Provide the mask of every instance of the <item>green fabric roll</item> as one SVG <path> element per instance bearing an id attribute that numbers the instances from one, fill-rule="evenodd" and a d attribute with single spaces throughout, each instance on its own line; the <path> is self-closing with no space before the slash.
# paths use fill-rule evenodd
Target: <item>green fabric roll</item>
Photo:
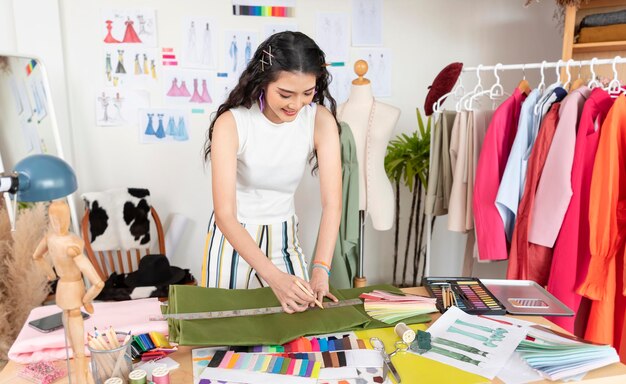
<path id="1" fill-rule="evenodd" d="M 169 339 L 181 345 L 272 345 L 283 344 L 300 336 L 313 335 L 371 328 L 389 327 L 389 325 L 367 316 L 362 305 L 358 305 L 320 310 L 310 310 L 300 313 L 291 314 L 281 313 L 264 315 L 217 319 L 185 320 L 168 319 L 169 331 Z M 233 290 L 183 285 L 170 285 L 168 306 L 164 308 L 164 313 L 170 314 L 271 307 L 280 306 L 270 287 L 247 290 Z M 340 301 L 358 297 L 362 293 L 377 289 L 392 292 L 401 292 L 390 284 L 360 288 L 341 290 L 330 289 Z M 430 321 L 430 315 L 422 315 L 403 320 L 408 324 L 426 322 Z"/>

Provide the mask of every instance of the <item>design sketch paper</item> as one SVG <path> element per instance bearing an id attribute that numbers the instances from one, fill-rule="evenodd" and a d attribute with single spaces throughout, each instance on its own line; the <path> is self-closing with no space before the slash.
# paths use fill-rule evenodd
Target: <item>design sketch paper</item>
<path id="1" fill-rule="evenodd" d="M 118 44 L 141 45 L 148 47 L 157 47 L 157 34 L 156 13 L 155 9 L 145 8 L 140 9 L 114 9 L 104 10 L 102 14 L 101 31 L 101 38 L 104 43 L 116 45 Z"/>
<path id="2" fill-rule="evenodd" d="M 386 48 L 365 48 L 354 50 L 355 58 L 366 60 L 368 64 L 368 70 L 364 77 L 370 80 L 372 85 L 372 92 L 375 97 L 392 97 L 391 86 L 391 81 L 392 57 L 391 50 Z"/>
<path id="3" fill-rule="evenodd" d="M 39 124 L 47 115 L 47 98 L 46 89 L 43 82 L 41 71 L 33 71 L 30 76 L 26 79 L 27 85 L 27 92 L 30 96 L 31 102 L 31 106 L 33 109 L 33 119 Z"/>
<path id="4" fill-rule="evenodd" d="M 342 13 L 318 13 L 316 19 L 316 36 L 315 40 L 325 53 L 327 62 L 347 62 L 349 58 L 349 48 L 350 44 L 349 33 L 349 19 L 348 14 Z"/>
<path id="5" fill-rule="evenodd" d="M 183 20 L 182 27 L 182 32 L 183 39 L 181 43 L 182 51 L 182 66 L 192 68 L 214 69 L 216 65 L 217 49 L 217 41 L 218 31 L 214 20 L 206 17 L 188 17 Z"/>
<path id="6" fill-rule="evenodd" d="M 383 0 L 352 0 L 352 46 L 378 46 L 383 44 L 382 33 L 382 24 Z"/>
<path id="7" fill-rule="evenodd" d="M 171 69 L 163 72 L 162 94 L 166 103 L 170 105 L 182 105 L 196 107 L 203 106 L 214 103 L 216 75 L 214 71 Z"/>
<path id="8" fill-rule="evenodd" d="M 215 89 L 215 97 L 214 101 L 216 105 L 220 105 L 225 102 L 230 93 L 237 84 L 237 79 L 231 75 L 227 77 L 217 77 L 215 83 L 216 84 Z"/>
<path id="9" fill-rule="evenodd" d="M 258 45 L 258 37 L 256 32 L 248 31 L 226 30 L 223 34 L 225 40 L 223 46 L 225 50 L 223 56 L 225 61 L 224 68 L 230 75 L 233 75 L 238 78 L 245 68 L 251 59 Z"/>
<path id="10" fill-rule="evenodd" d="M 125 86 L 134 86 L 143 87 L 155 84 L 159 77 L 161 68 L 157 49 L 139 46 L 123 45 L 106 45 L 104 48 L 104 54 L 102 58 L 102 75 L 105 85 L 114 87 Z"/>
<path id="11" fill-rule="evenodd" d="M 263 39 L 267 39 L 270 36 L 276 33 L 287 31 L 298 31 L 298 26 L 294 23 L 273 23 L 271 24 L 265 24 L 263 28 Z"/>
<path id="12" fill-rule="evenodd" d="M 187 111 L 181 109 L 165 108 L 152 108 L 148 109 L 140 109 L 138 113 L 139 115 L 139 133 L 140 143 L 146 144 L 172 142 L 181 142 L 189 140 L 189 117 Z"/>
<path id="13" fill-rule="evenodd" d="M 118 126 L 138 123 L 138 110 L 144 108 L 150 107 L 148 91 L 140 90 L 134 90 L 121 87 L 114 88 L 110 87 L 104 89 L 96 95 L 95 101 L 96 111 L 96 126 Z"/>
<path id="14" fill-rule="evenodd" d="M 339 67 L 335 67 L 329 66 L 327 68 L 332 77 L 331 84 L 330 82 L 329 90 L 331 94 L 335 99 L 338 104 L 344 103 L 348 98 L 350 93 L 351 83 L 352 79 L 356 78 L 356 75 L 351 71 L 349 67 L 343 66 Z"/>
<path id="15" fill-rule="evenodd" d="M 499 323 L 468 314 L 455 307 L 451 307 L 427 330 L 431 335 L 433 348 L 421 356 L 450 365 L 459 369 L 492 379 L 496 376 L 505 365 L 519 344 L 525 337 L 527 332 L 523 328 Z"/>

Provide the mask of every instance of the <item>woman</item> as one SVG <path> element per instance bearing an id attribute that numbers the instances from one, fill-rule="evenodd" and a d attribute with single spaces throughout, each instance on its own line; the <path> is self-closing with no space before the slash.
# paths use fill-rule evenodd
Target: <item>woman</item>
<path id="1" fill-rule="evenodd" d="M 211 160 L 212 168 L 213 213 L 209 225 L 202 272 L 202 286 L 227 288 L 249 288 L 253 283 L 271 287 L 286 313 L 302 312 L 317 299 L 321 301 L 325 296 L 337 300 L 329 291 L 328 278 L 341 215 L 341 174 L 339 128 L 336 118 L 336 103 L 328 91 L 330 76 L 326 68 L 325 55 L 313 40 L 300 32 L 282 32 L 271 36 L 259 46 L 229 97 L 218 109 L 210 125 L 205 146 L 205 161 Z M 319 171 L 322 206 L 322 214 L 316 252 L 309 281 L 306 261 L 297 237 L 297 219 L 294 209 L 294 194 L 306 166 L 307 158 L 313 165 L 313 172 Z M 326 100 L 330 106 L 330 111 L 323 105 Z M 311 293 L 305 292 L 298 283 Z"/>

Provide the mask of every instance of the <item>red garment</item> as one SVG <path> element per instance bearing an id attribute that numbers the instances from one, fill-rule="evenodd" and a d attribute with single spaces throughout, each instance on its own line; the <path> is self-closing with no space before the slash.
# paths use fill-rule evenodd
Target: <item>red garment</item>
<path id="1" fill-rule="evenodd" d="M 476 169 L 473 202 L 475 227 L 480 260 L 503 260 L 507 258 L 507 247 L 503 223 L 495 205 L 498 189 L 517 130 L 521 106 L 527 95 L 516 88 L 512 95 L 500 105 L 494 113 L 485 137 Z"/>
<path id="2" fill-rule="evenodd" d="M 513 232 L 507 272 L 507 279 L 533 280 L 543 286 L 547 281 L 549 260 L 530 257 L 529 250 L 528 233 L 536 191 L 540 178 L 558 123 L 560 102 L 554 102 L 543 119 L 537 137 L 529 158 L 524 189 L 517 213 L 515 226 Z"/>
<path id="3" fill-rule="evenodd" d="M 578 129 L 572 166 L 571 179 L 572 197 L 553 250 L 553 256 L 550 275 L 547 288 L 553 295 L 575 312 L 575 317 L 550 317 L 549 320 L 570 332 L 583 336 L 585 332 L 579 332 L 574 326 L 577 320 L 581 300 L 581 296 L 576 293 L 576 289 L 585 279 L 590 258 L 589 243 L 589 198 L 591 178 L 595 156 L 600 135 L 600 128 L 614 100 L 602 88 L 595 88 L 584 105 Z M 584 320 L 587 314 L 580 314 Z"/>
<path id="4" fill-rule="evenodd" d="M 122 42 L 125 43 L 139 43 L 143 42 L 141 40 L 135 31 L 133 26 L 134 22 L 128 18 L 128 19 L 125 23 L 126 27 L 125 34 Z"/>
<path id="5" fill-rule="evenodd" d="M 622 94 L 615 101 L 602 126 L 594 164 L 590 190 L 589 223 L 590 230 L 589 243 L 591 255 L 587 276 L 577 292 L 593 300 L 590 316 L 585 336 L 594 341 L 613 344 L 616 348 L 620 347 L 624 317 L 626 308 L 626 298 L 623 294 L 624 252 L 624 243 L 626 239 L 626 165 L 626 96 Z M 622 359 L 626 360 L 626 351 L 619 351 Z"/>

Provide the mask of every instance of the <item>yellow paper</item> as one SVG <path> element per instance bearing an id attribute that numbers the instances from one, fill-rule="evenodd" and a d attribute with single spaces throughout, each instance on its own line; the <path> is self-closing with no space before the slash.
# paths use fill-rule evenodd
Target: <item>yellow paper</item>
<path id="1" fill-rule="evenodd" d="M 392 357 L 392 361 L 399 373 L 403 383 L 427 383 L 450 384 L 468 384 L 487 383 L 491 381 L 483 377 L 469 373 L 448 365 L 444 364 L 408 352 L 406 353 L 398 353 Z M 396 341 L 401 341 L 400 337 L 395 334 L 392 326 L 388 328 L 384 328 L 356 331 L 355 333 L 358 338 L 364 340 L 368 348 L 373 348 L 368 340 L 372 337 L 377 337 L 383 341 L 385 345 L 387 353 L 392 353 L 395 349 L 394 345 Z M 417 332 L 418 329 L 424 331 L 428 328 L 422 324 L 408 326 Z"/>

